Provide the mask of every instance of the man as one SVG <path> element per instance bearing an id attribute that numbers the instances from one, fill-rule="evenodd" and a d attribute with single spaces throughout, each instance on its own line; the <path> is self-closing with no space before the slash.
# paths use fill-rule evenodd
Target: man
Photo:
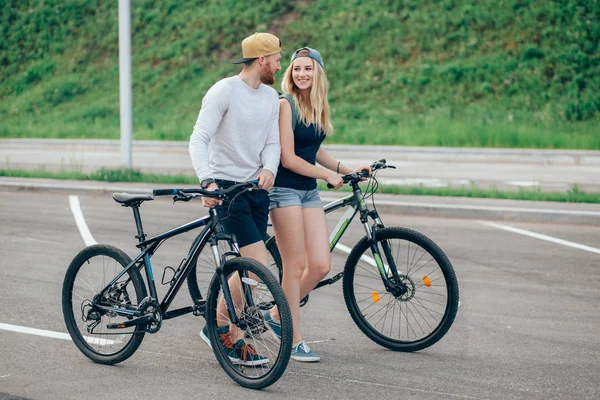
<path id="1" fill-rule="evenodd" d="M 269 207 L 268 191 L 273 185 L 280 158 L 279 132 L 278 128 L 279 100 L 277 91 L 268 86 L 275 82 L 274 74 L 281 69 L 281 41 L 270 33 L 256 33 L 242 40 L 242 58 L 232 62 L 236 64 L 244 64 L 240 74 L 219 81 L 209 89 L 202 101 L 202 106 L 189 143 L 189 151 L 195 171 L 204 190 L 215 190 L 218 186 L 227 187 L 236 182 L 244 182 L 256 179 L 261 190 L 246 193 L 238 197 L 232 205 L 221 205 L 218 199 L 202 198 L 204 207 L 215 207 L 220 216 L 230 214 L 223 222 L 229 233 L 236 236 L 242 256 L 252 258 L 267 266 L 268 258 L 264 242 L 266 235 Z M 224 347 L 228 348 L 232 362 L 247 365 L 259 365 L 267 363 L 268 359 L 259 355 L 249 346 L 243 346 L 243 337 L 239 337 L 239 332 L 229 332 L 229 326 L 221 322 L 219 332 Z M 225 304 L 221 301 L 218 307 L 218 315 L 227 315 Z M 200 334 L 203 340 L 209 344 L 208 333 L 205 327 Z M 231 280 L 229 285 L 240 285 L 237 281 Z M 247 353 L 249 347 L 250 354 L 238 354 L 243 351 Z"/>

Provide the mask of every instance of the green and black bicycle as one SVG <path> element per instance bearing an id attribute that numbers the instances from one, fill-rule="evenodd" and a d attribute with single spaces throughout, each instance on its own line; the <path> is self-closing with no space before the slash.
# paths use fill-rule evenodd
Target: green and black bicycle
<path id="1" fill-rule="evenodd" d="M 378 344 L 396 351 L 413 352 L 429 347 L 441 339 L 451 327 L 457 312 L 459 301 L 459 289 L 455 273 L 451 263 L 439 246 L 426 236 L 414 230 L 402 227 L 385 227 L 376 209 L 374 198 L 378 185 L 375 175 L 381 170 L 394 167 L 387 164 L 385 160 L 380 160 L 372 164 L 372 174 L 364 171 L 343 176 L 343 181 L 352 188 L 352 194 L 325 205 L 324 210 L 326 214 L 347 207 L 346 211 L 330 234 L 330 250 L 340 247 L 339 242 L 350 223 L 358 213 L 366 234 L 350 251 L 343 271 L 332 277 L 321 281 L 316 288 L 332 284 L 343 278 L 343 292 L 346 305 L 354 321 L 364 334 Z M 271 237 L 266 243 L 271 260 L 269 267 L 281 281 L 283 274 L 282 264 L 275 238 Z M 359 184 L 365 177 L 369 179 L 364 192 Z M 367 206 L 367 198 L 372 198 L 373 210 Z M 304 305 L 309 300 L 307 295 L 300 304 Z"/>

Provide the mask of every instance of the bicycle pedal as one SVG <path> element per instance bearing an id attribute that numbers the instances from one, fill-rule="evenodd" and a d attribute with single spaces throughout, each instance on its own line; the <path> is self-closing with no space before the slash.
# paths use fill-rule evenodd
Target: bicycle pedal
<path id="1" fill-rule="evenodd" d="M 196 301 L 193 307 L 193 315 L 198 316 L 204 316 L 206 311 L 206 301 L 205 299 L 201 299 Z"/>

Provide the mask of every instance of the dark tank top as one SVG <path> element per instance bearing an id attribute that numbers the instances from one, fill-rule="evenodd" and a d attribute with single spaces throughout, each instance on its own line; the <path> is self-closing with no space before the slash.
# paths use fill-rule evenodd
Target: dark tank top
<path id="1" fill-rule="evenodd" d="M 314 166 L 316 162 L 316 155 L 319 148 L 326 136 L 323 132 L 317 132 L 314 124 L 306 125 L 299 121 L 294 131 L 294 147 L 295 155 L 303 159 Z M 317 188 L 317 182 L 315 178 L 301 175 L 286 168 L 280 163 L 274 185 L 278 187 L 282 187 L 300 190 L 311 190 Z"/>

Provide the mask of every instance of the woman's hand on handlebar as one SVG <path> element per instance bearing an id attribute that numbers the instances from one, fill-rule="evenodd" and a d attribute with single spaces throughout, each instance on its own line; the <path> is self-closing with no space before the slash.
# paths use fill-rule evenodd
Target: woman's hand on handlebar
<path id="1" fill-rule="evenodd" d="M 370 166 L 362 166 L 358 168 L 353 170 L 352 172 L 361 173 L 364 171 L 366 171 L 370 176 L 372 173 L 372 171 Z M 367 180 L 367 177 L 364 177 L 360 179 L 363 181 Z"/>
<path id="2" fill-rule="evenodd" d="M 342 187 L 344 183 L 342 178 L 343 177 L 337 174 L 329 174 L 325 179 L 328 184 L 328 187 L 333 189 L 336 190 Z"/>
<path id="3" fill-rule="evenodd" d="M 211 208 L 215 207 L 222 204 L 222 200 L 215 198 L 206 197 L 202 197 L 202 203 L 204 207 Z M 210 191 L 214 191 L 218 189 L 218 187 L 216 183 L 212 183 L 208 185 L 208 187 L 204 190 Z"/>

